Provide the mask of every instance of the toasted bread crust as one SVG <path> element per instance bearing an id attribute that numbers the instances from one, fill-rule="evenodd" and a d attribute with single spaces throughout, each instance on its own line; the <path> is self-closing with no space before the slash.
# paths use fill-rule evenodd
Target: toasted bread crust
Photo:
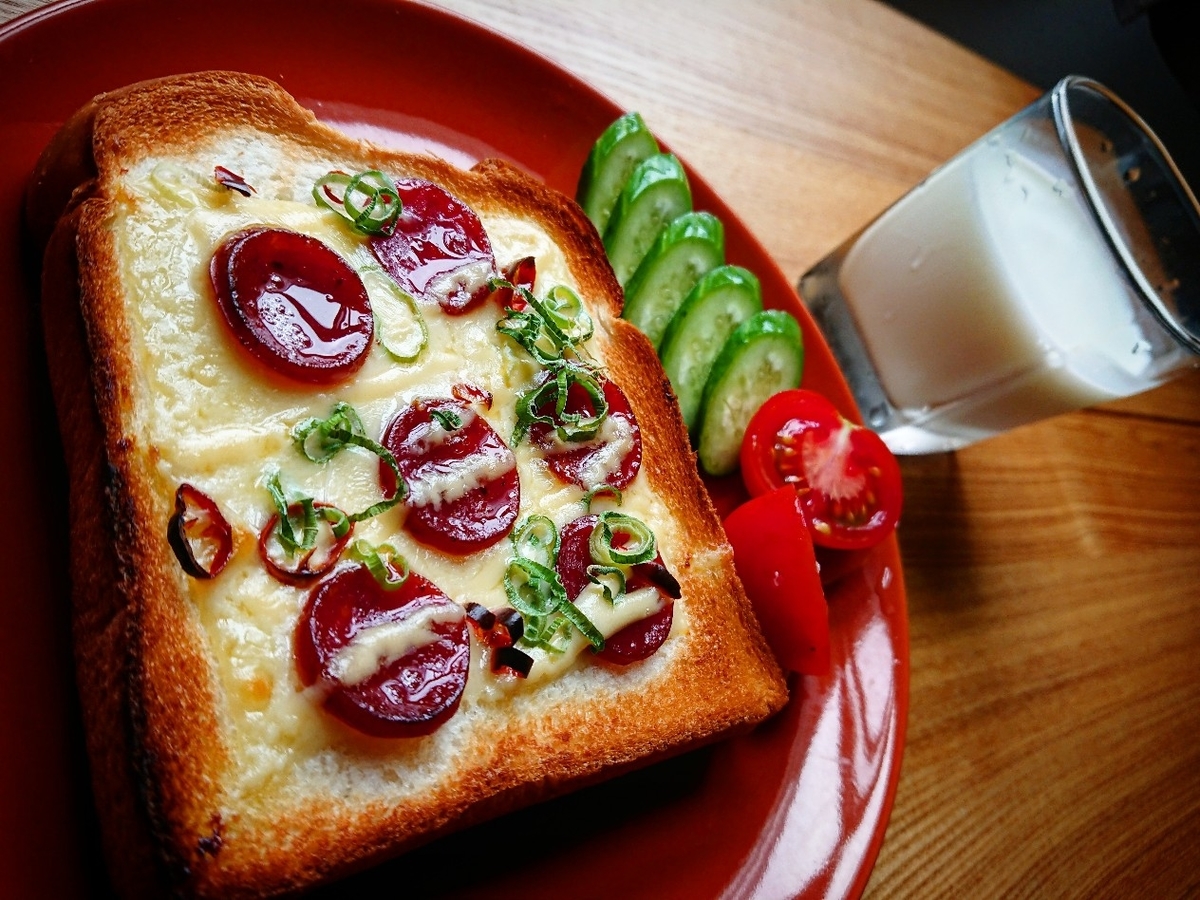
<path id="1" fill-rule="evenodd" d="M 192 896 L 262 896 L 297 889 L 363 866 L 452 830 L 748 726 L 782 707 L 787 691 L 733 572 L 731 551 L 699 477 L 677 407 L 652 347 L 638 331 L 620 318 L 621 295 L 594 230 L 576 206 L 505 162 L 489 160 L 466 172 L 434 158 L 389 152 L 352 140 L 322 124 L 271 81 L 215 71 L 143 83 L 97 98 L 70 121 L 39 161 L 28 197 L 29 226 L 36 239 L 48 241 L 43 286 L 46 339 L 72 485 L 74 624 L 78 676 L 110 864 L 119 890 L 128 896 L 158 895 L 166 886 Z M 645 475 L 657 493 L 677 503 L 690 548 L 679 578 L 689 602 L 692 641 L 687 665 L 703 675 L 704 715 L 694 713 L 696 685 L 662 683 L 635 716 L 619 694 L 516 722 L 498 715 L 475 723 L 480 760 L 409 803 L 348 804 L 330 796 L 301 799 L 267 821 L 244 822 L 222 803 L 222 776 L 230 762 L 221 737 L 220 694 L 198 613 L 179 589 L 176 564 L 164 538 L 169 506 L 151 487 L 155 449 L 138 443 L 136 377 L 111 219 L 123 172 L 141 159 L 181 152 L 231 121 L 286 138 L 296 152 L 344 159 L 348 167 L 377 168 L 436 181 L 473 208 L 509 210 L 536 220 L 565 252 L 577 281 L 608 329 L 604 353 L 612 377 L 624 388 L 642 428 Z"/>

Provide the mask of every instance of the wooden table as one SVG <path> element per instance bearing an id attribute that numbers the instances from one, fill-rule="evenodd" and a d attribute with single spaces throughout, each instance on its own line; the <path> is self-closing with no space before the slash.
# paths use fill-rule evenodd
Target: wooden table
<path id="1" fill-rule="evenodd" d="M 903 771 L 887 836 L 867 891 L 868 897 L 1007 896 L 1183 896 L 1200 888 L 1200 404 L 1200 373 L 1145 395 L 1032 426 L 952 454 L 903 461 L 908 504 L 900 531 L 911 628 L 911 700 Z M 612 0 L 583 4 L 560 0 L 446 0 L 448 6 L 538 50 L 647 119 L 658 134 L 698 171 L 757 234 L 790 278 L 803 271 L 946 158 L 1035 97 L 1037 90 L 886 7 L 867 0 L 659 0 Z M 38 0 L 0 0 L 0 21 L 38 4 Z"/>

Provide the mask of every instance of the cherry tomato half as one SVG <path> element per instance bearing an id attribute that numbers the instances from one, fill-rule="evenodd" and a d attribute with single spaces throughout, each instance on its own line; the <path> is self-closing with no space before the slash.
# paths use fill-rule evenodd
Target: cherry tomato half
<path id="1" fill-rule="evenodd" d="M 740 463 L 744 482 L 753 497 L 790 484 L 800 493 L 816 545 L 837 549 L 860 549 L 875 545 L 893 531 L 901 514 L 902 496 L 900 469 L 895 457 L 877 434 L 844 418 L 827 398 L 806 389 L 792 389 L 775 394 L 751 417 L 741 449 Z"/>
<path id="2" fill-rule="evenodd" d="M 800 497 L 794 488 L 786 486 L 749 500 L 735 509 L 723 523 L 734 552 L 735 567 L 750 599 L 767 641 L 781 666 L 787 670 L 816 675 L 828 673 L 830 666 L 830 643 L 827 605 L 821 584 L 810 530 Z"/>

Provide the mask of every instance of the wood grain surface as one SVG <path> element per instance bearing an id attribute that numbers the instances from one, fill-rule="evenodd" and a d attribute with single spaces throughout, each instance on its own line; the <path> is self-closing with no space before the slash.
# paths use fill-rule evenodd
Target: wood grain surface
<path id="1" fill-rule="evenodd" d="M 900 532 L 911 628 L 911 702 L 903 770 L 887 835 L 867 891 L 867 897 L 1181 897 L 1200 892 L 1200 372 L 1149 394 L 1027 427 L 955 453 L 903 461 L 907 506 Z M 442 4 L 538 50 L 644 118 L 744 219 L 790 277 L 797 276 L 941 162 L 1036 96 L 1037 91 L 989 63 L 872 0 L 657 0 L 595 0 L 447 0 Z M 37 4 L 36 0 L 0 0 L 0 21 Z"/>

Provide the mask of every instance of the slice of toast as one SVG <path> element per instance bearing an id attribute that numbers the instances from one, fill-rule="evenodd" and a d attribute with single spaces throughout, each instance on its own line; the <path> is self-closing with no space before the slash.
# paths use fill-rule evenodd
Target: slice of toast
<path id="1" fill-rule="evenodd" d="M 504 162 L 489 160 L 466 172 L 435 158 L 384 151 L 325 127 L 271 81 L 241 74 L 208 72 L 147 82 L 98 97 L 67 123 L 42 156 L 28 193 L 27 218 L 34 239 L 45 244 L 42 303 L 49 363 L 70 477 L 74 644 L 96 795 L 113 879 L 124 895 L 267 896 L 323 882 L 456 829 L 751 726 L 786 702 L 786 682 L 766 647 L 734 570 L 729 546 L 702 485 L 673 396 L 649 343 L 620 317 L 621 295 L 594 231 L 574 204 Z M 360 274 L 379 316 L 390 289 L 365 241 L 343 218 L 314 201 L 313 184 L 327 173 L 369 170 L 436 183 L 480 216 L 500 273 L 523 256 L 537 259 L 536 296 L 561 283 L 580 296 L 595 328 L 584 353 L 588 365 L 623 389 L 641 433 L 642 463 L 615 507 L 647 523 L 678 588 L 667 638 L 642 661 L 611 663 L 574 644 L 568 653 L 516 642 L 533 665 L 526 678 L 495 665 L 483 631 L 471 627 L 469 674 L 453 713 L 425 736 L 373 737 L 329 712 L 320 689 L 305 685 L 295 658 L 298 625 L 322 576 L 290 584 L 270 576 L 257 547 L 275 507 L 263 481 L 267 471 L 317 500 L 359 509 L 380 498 L 380 461 L 360 448 L 319 465 L 296 453 L 293 428 L 342 401 L 353 405 L 370 440 L 379 441 L 390 417 L 416 399 L 449 396 L 468 382 L 476 410 L 513 449 L 520 482 L 520 520 L 539 513 L 562 528 L 585 511 L 586 487 L 554 475 L 537 441 L 519 434 L 516 400 L 539 379 L 539 365 L 497 325 L 507 314 L 491 297 L 459 315 L 418 297 L 429 340 L 415 361 L 399 362 L 375 340 L 356 371 L 316 385 L 281 377 L 238 344 L 214 297 L 212 259 L 228 236 L 264 226 L 316 237 Z M 355 524 L 355 536 L 392 548 L 457 604 L 506 608 L 505 574 L 516 550 L 507 537 L 471 553 L 449 552 L 412 537 L 411 507 L 401 504 Z M 232 558 L 214 578 L 189 576 L 167 538 L 179 486 L 185 482 L 212 496 L 233 530 Z M 595 502 L 616 505 L 610 491 Z"/>

